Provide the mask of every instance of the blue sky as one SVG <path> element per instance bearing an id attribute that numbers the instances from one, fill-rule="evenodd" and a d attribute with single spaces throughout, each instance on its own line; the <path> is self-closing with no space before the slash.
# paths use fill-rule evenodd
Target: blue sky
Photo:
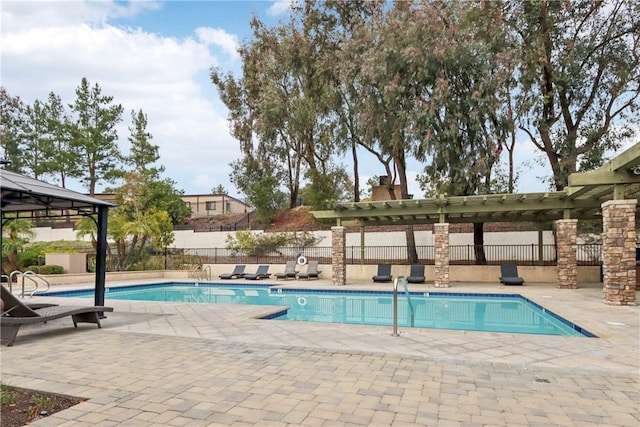
<path id="1" fill-rule="evenodd" d="M 229 134 L 226 109 L 209 79 L 209 70 L 213 65 L 238 74 L 242 66 L 235 49 L 251 36 L 249 22 L 254 12 L 266 25 L 275 25 L 279 20 L 288 18 L 290 0 L 268 1 L 110 1 L 58 1 L 2 0 L 1 6 L 0 84 L 11 94 L 31 103 L 37 99 L 44 101 L 52 90 L 67 104 L 74 103 L 76 88 L 83 77 L 102 88 L 103 94 L 114 96 L 114 102 L 123 105 L 125 113 L 118 129 L 122 151 L 127 152 L 131 111 L 142 109 L 148 116 L 148 130 L 153 136 L 152 142 L 160 147 L 160 163 L 166 167 L 165 176 L 171 177 L 186 194 L 206 194 L 220 183 L 234 196 L 243 198 L 229 181 L 229 163 L 240 156 L 239 145 Z M 547 187 L 539 178 L 549 173 L 543 168 L 526 169 L 523 165 L 541 156 L 528 141 L 522 141 L 518 153 L 522 175 L 519 191 L 545 191 Z M 384 174 L 384 169 L 371 158 L 364 156 L 361 160 L 361 183 L 370 176 Z M 411 182 L 409 191 L 420 198 L 422 193 L 413 179 L 421 170 L 421 165 L 410 163 L 408 173 Z M 79 191 L 86 191 L 77 183 L 70 183 L 69 188 Z"/>

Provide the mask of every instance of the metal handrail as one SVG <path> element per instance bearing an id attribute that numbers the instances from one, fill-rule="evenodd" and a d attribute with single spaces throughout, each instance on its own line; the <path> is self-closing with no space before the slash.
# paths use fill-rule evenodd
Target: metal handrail
<path id="1" fill-rule="evenodd" d="M 37 273 L 30 270 L 22 273 L 23 281 L 23 285 L 22 290 L 24 298 L 24 278 L 28 278 L 36 284 L 35 288 L 31 290 L 29 296 L 33 296 L 39 292 L 47 292 L 50 290 L 51 286 L 50 282 L 45 278 Z M 39 288 L 40 282 L 36 281 L 36 280 L 28 276 L 34 276 L 47 285 L 46 289 L 41 291 Z"/>
<path id="2" fill-rule="evenodd" d="M 212 279 L 212 277 L 211 266 L 209 265 L 206 266 L 202 268 L 201 278 L 206 280 L 211 281 Z"/>
<path id="3" fill-rule="evenodd" d="M 201 267 L 200 266 L 196 266 L 190 271 L 189 276 L 190 277 L 196 279 L 198 279 L 199 274 L 197 273 L 200 271 Z"/>
<path id="4" fill-rule="evenodd" d="M 393 284 L 393 331 L 392 336 L 399 336 L 398 329 L 398 307 L 397 303 L 398 295 L 398 283 L 402 282 L 407 298 L 409 308 L 411 316 L 411 327 L 414 327 L 414 323 L 415 315 L 414 308 L 410 296 L 408 289 L 408 282 L 404 276 L 400 276 L 395 278 Z"/>
<path id="5" fill-rule="evenodd" d="M 13 280 L 14 276 L 23 274 L 21 273 L 23 272 L 19 270 L 15 270 L 11 272 L 9 276 L 9 291 L 12 292 L 12 288 Z M 16 282 L 17 284 L 17 279 Z"/>

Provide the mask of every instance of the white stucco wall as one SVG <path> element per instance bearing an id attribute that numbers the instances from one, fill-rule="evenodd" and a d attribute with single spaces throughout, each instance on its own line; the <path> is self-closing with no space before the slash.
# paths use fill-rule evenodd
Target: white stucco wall
<path id="1" fill-rule="evenodd" d="M 227 236 L 234 232 L 196 232 L 189 230 L 179 230 L 174 232 L 175 239 L 170 248 L 225 248 Z M 538 244 L 538 231 L 526 231 L 524 232 L 484 232 L 484 245 L 525 244 Z M 406 243 L 405 232 L 365 232 L 365 246 L 371 247 L 380 246 L 404 246 Z M 76 231 L 68 228 L 60 229 L 53 229 L 49 227 L 33 227 L 34 235 L 33 241 L 77 240 Z M 451 233 L 449 242 L 451 246 L 460 245 L 473 245 L 473 233 Z M 434 245 L 433 233 L 429 231 L 419 231 L 415 233 L 416 246 L 430 246 Z M 331 231 L 322 230 L 314 233 L 322 238 L 318 247 L 331 247 Z M 346 234 L 346 245 L 359 247 L 361 239 L 360 232 Z M 553 235 L 551 231 L 543 231 L 543 244 L 553 244 Z M 88 236 L 82 240 L 89 241 Z M 256 234 L 264 231 L 257 230 Z"/>

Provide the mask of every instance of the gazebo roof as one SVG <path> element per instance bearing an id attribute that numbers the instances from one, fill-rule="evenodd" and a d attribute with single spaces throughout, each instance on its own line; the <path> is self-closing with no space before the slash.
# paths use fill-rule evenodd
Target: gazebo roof
<path id="1" fill-rule="evenodd" d="M 537 222 L 554 220 L 563 218 L 584 219 L 600 218 L 601 212 L 601 204 L 608 200 L 619 199 L 636 199 L 640 193 L 640 144 L 636 144 L 595 171 L 571 174 L 569 178 L 569 184 L 563 191 L 517 194 L 513 193 L 466 196 L 449 196 L 442 194 L 436 198 L 337 203 L 332 210 L 318 211 L 311 212 L 316 218 L 335 219 L 339 225 L 356 225 L 361 226 L 419 224 L 445 222 L 456 223 L 493 222 Z"/>
<path id="2" fill-rule="evenodd" d="M 45 216 L 62 216 L 70 212 L 80 215 L 96 214 L 99 206 L 114 207 L 114 204 L 50 184 L 0 168 L 1 211 L 3 220 L 7 215 L 23 217 L 34 217 L 36 211 Z"/>

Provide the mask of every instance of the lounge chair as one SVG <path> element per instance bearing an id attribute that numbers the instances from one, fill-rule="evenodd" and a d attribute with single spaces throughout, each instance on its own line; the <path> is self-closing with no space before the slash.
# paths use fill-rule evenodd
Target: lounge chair
<path id="1" fill-rule="evenodd" d="M 286 280 L 289 278 L 296 278 L 296 276 L 298 272 L 296 269 L 296 265 L 297 265 L 296 261 L 287 261 L 284 272 L 281 272 L 275 273 L 276 279 L 282 279 Z"/>
<path id="2" fill-rule="evenodd" d="M 392 281 L 393 276 L 391 274 L 391 265 L 389 264 L 379 264 L 378 266 L 378 270 L 377 275 L 373 276 L 372 279 L 375 282 L 388 282 Z"/>
<path id="3" fill-rule="evenodd" d="M 268 278 L 272 275 L 268 272 L 269 268 L 269 265 L 261 265 L 257 267 L 256 273 L 250 273 L 244 274 L 243 278 L 251 280 L 256 280 L 266 278 Z"/>
<path id="4" fill-rule="evenodd" d="M 407 282 L 412 283 L 424 283 L 425 281 L 425 273 L 424 275 L 425 266 L 423 265 L 411 265 L 410 268 L 410 273 L 408 277 L 407 278 Z"/>
<path id="5" fill-rule="evenodd" d="M 318 279 L 321 272 L 321 271 L 318 270 L 318 261 L 314 260 L 308 262 L 307 269 L 305 272 L 298 272 L 297 276 L 295 276 L 299 279 L 301 278 L 305 278 L 308 280 L 312 278 Z"/>
<path id="6" fill-rule="evenodd" d="M 501 264 L 501 271 L 500 282 L 506 285 L 523 285 L 524 279 L 518 275 L 517 264 Z"/>
<path id="7" fill-rule="evenodd" d="M 21 325 L 37 324 L 64 317 L 71 316 L 75 328 L 78 323 L 94 323 L 101 329 L 100 318 L 101 313 L 114 311 L 112 307 L 98 306 L 64 306 L 54 305 L 37 309 L 33 309 L 16 297 L 5 287 L 0 285 L 2 291 L 1 296 L 4 303 L 4 310 L 0 318 L 0 338 L 2 342 L 6 342 L 8 346 L 12 346 L 15 340 Z"/>
<path id="8" fill-rule="evenodd" d="M 231 279 L 243 277 L 245 268 L 245 265 L 236 265 L 232 273 L 223 273 L 219 275 L 220 280 L 221 279 Z"/>

